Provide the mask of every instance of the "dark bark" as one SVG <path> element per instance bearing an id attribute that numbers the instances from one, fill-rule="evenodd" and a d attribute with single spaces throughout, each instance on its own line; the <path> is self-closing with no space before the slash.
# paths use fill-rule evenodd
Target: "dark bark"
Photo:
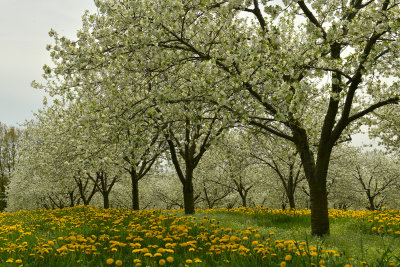
<path id="1" fill-rule="evenodd" d="M 318 153 L 317 162 L 315 162 L 313 154 L 309 146 L 305 130 L 293 125 L 293 135 L 295 139 L 296 147 L 300 154 L 306 178 L 308 182 L 310 190 L 311 221 L 311 229 L 312 235 L 321 236 L 326 235 L 330 233 L 329 223 L 327 194 L 326 183 L 327 173 L 333 144 L 331 143 L 320 144 Z"/>
<path id="2" fill-rule="evenodd" d="M 103 194 L 103 204 L 104 202 L 103 206 L 105 210 L 106 209 L 110 208 L 109 198 L 109 194 Z"/>
<path id="3" fill-rule="evenodd" d="M 220 109 L 216 110 L 212 119 L 207 127 L 204 126 L 203 122 L 192 122 L 190 117 L 185 116 L 184 123 L 182 129 L 184 133 L 183 138 L 177 138 L 174 133 L 174 123 L 170 121 L 167 123 L 168 131 L 164 132 L 164 136 L 167 142 L 172 162 L 183 187 L 185 214 L 195 214 L 195 199 L 193 193 L 193 172 L 199 163 L 205 152 L 207 151 L 211 144 L 212 139 L 217 137 L 226 129 L 225 125 L 215 130 Z M 163 117 L 162 112 L 157 108 L 158 113 L 164 122 L 169 120 L 164 118 Z M 184 163 L 184 172 L 178 159 L 178 154 Z M 184 110 L 189 110 L 188 106 L 184 105 Z M 199 109 L 204 108 L 200 106 Z"/>
<path id="4" fill-rule="evenodd" d="M 118 176 L 115 176 L 110 180 L 107 173 L 105 171 L 101 170 L 96 172 L 96 180 L 88 173 L 89 178 L 94 181 L 99 181 L 96 184 L 98 191 L 102 194 L 103 200 L 103 207 L 106 209 L 110 208 L 110 204 L 109 197 L 111 191 L 113 187 L 118 180 Z"/>
<path id="5" fill-rule="evenodd" d="M 241 198 L 242 202 L 242 207 L 247 207 L 247 202 L 248 192 L 253 188 L 254 184 L 252 184 L 246 188 L 243 184 L 241 179 L 241 177 L 239 181 L 233 178 L 232 179 L 234 183 L 236 188 L 234 188 L 239 194 Z"/>
<path id="6" fill-rule="evenodd" d="M 288 199 L 289 203 L 290 210 L 291 209 L 296 209 L 294 194 L 287 194 Z"/>
<path id="7" fill-rule="evenodd" d="M 177 157 L 175 146 L 171 140 L 167 138 L 167 142 L 169 146 L 172 162 L 174 166 L 180 180 L 182 184 L 183 188 L 184 204 L 185 214 L 195 214 L 194 206 L 193 187 L 192 181 L 193 175 L 193 168 L 191 168 L 192 162 L 189 157 L 193 159 L 193 155 L 189 154 L 188 149 L 185 149 L 185 156 L 183 157 L 185 161 L 185 168 L 186 166 L 185 174 L 182 170 L 179 161 Z"/>
<path id="8" fill-rule="evenodd" d="M 195 213 L 194 196 L 193 184 L 191 179 L 188 179 L 183 185 L 184 206 L 185 214 L 193 214 Z"/>
<path id="9" fill-rule="evenodd" d="M 242 202 L 242 207 L 247 207 L 247 198 L 246 194 L 240 194 Z"/>
<path id="10" fill-rule="evenodd" d="M 80 196 L 80 198 L 85 206 L 89 205 L 93 197 L 97 192 L 97 188 L 98 178 L 94 179 L 87 173 L 88 178 L 83 181 L 81 177 L 81 173 L 79 171 L 78 175 L 77 175 L 73 177 L 78 187 L 78 191 Z M 89 185 L 89 181 L 91 181 L 94 183 L 92 189 L 90 190 L 88 196 L 87 194 L 87 190 Z"/>
<path id="11" fill-rule="evenodd" d="M 375 201 L 374 197 L 368 196 L 369 203 L 369 207 L 368 209 L 372 211 L 376 210 L 375 202 L 374 199 Z"/>
<path id="12" fill-rule="evenodd" d="M 132 143 L 132 139 L 129 139 L 129 143 L 132 148 L 131 152 L 129 156 L 124 156 L 123 158 L 129 165 L 124 168 L 130 175 L 131 179 L 132 207 L 133 210 L 140 210 L 139 199 L 139 189 L 138 184 L 141 179 L 148 173 L 159 156 L 163 151 L 164 142 L 159 141 L 159 132 L 157 132 L 152 138 L 146 149 L 141 154 L 137 155 Z M 127 137 L 131 136 L 131 132 L 129 129 L 127 132 Z M 140 158 L 140 163 L 135 163 L 135 159 L 137 159 Z"/>
<path id="13" fill-rule="evenodd" d="M 244 190 L 244 189 L 241 184 L 239 185 L 237 190 L 241 198 L 242 202 L 242 207 L 247 207 L 247 192 L 249 191 Z"/>
<path id="14" fill-rule="evenodd" d="M 322 236 L 326 235 L 330 233 L 330 228 L 328 212 L 328 205 L 326 185 L 326 181 L 314 178 L 309 182 L 310 192 L 311 218 L 311 224 L 312 234 L 318 236 Z"/>
<path id="15" fill-rule="evenodd" d="M 77 200 L 78 197 L 77 196 L 75 193 L 75 191 L 70 191 L 68 194 L 70 202 L 69 208 L 70 207 L 75 207 L 73 206 L 78 205 L 79 201 L 79 199 Z"/>
<path id="16" fill-rule="evenodd" d="M 138 184 L 139 180 L 136 177 L 132 176 L 131 175 L 132 189 L 132 209 L 135 210 L 139 210 L 139 191 Z"/>

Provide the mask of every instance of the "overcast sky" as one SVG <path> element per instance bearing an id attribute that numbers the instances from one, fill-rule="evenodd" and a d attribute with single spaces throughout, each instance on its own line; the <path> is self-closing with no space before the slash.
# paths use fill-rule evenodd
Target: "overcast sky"
<path id="1" fill-rule="evenodd" d="M 95 13 L 96 8 L 92 0 L 0 0 L 0 114 L 0 121 L 9 125 L 16 125 L 34 117 L 32 114 L 42 106 L 42 99 L 44 94 L 39 90 L 31 88 L 30 83 L 34 80 L 41 80 L 42 70 L 43 65 L 51 63 L 49 53 L 46 49 L 46 44 L 53 44 L 52 40 L 48 35 L 49 30 L 53 28 L 60 34 L 71 38 L 75 38 L 76 31 L 81 27 L 81 17 L 86 9 Z"/>

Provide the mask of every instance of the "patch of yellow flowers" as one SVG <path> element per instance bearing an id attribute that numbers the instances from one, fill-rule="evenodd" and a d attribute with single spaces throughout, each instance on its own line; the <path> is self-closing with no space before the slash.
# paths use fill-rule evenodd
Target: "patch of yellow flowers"
<path id="1" fill-rule="evenodd" d="M 367 210 L 347 210 L 329 209 L 329 216 L 331 219 L 350 218 L 358 219 L 368 221 L 370 224 L 370 230 L 380 235 L 385 234 L 400 236 L 400 210 L 388 210 L 384 207 L 380 210 L 371 211 Z M 202 210 L 202 212 L 220 212 L 235 213 L 245 215 L 282 215 L 291 217 L 311 215 L 311 210 L 307 209 L 294 210 L 292 209 L 270 209 L 263 207 L 257 207 L 253 208 L 241 207 L 243 208 L 229 209 L 216 209 Z"/>
<path id="2" fill-rule="evenodd" d="M 190 266 L 293 266 L 301 265 L 324 266 L 341 264 L 350 266 L 351 262 L 336 251 L 310 245 L 305 242 L 290 240 L 273 240 L 273 232 L 266 236 L 261 236 L 256 229 L 250 227 L 243 231 L 221 227 L 214 219 L 198 218 L 191 216 L 178 216 L 176 211 L 145 210 L 141 211 L 134 211 L 123 209 L 103 209 L 85 206 L 55 210 L 22 211 L 11 213 L 0 213 L 0 264 L 11 264 L 17 266 L 27 266 L 50 265 L 62 262 L 64 266 L 98 266 L 102 265 L 119 266 Z M 399 211 L 366 212 L 330 210 L 330 217 L 335 218 L 345 217 L 369 219 L 373 223 L 382 224 L 372 231 L 398 234 L 399 224 Z M 220 209 L 219 212 L 235 212 L 245 215 L 254 214 L 300 216 L 309 214 L 310 210 L 271 210 L 259 207 L 254 209 L 244 208 L 230 210 Z M 210 210 L 202 212 L 212 212 L 216 210 Z"/>

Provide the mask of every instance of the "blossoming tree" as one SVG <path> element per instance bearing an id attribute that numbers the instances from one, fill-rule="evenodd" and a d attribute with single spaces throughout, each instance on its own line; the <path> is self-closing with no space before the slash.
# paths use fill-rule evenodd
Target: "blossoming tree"
<path id="1" fill-rule="evenodd" d="M 171 94 L 185 92 L 185 88 L 196 88 L 203 102 L 217 105 L 224 110 L 226 117 L 234 115 L 238 120 L 292 142 L 299 153 L 310 190 L 312 234 L 321 236 L 329 233 L 329 224 L 326 179 L 333 146 L 358 129 L 360 119 L 381 107 L 398 103 L 399 51 L 399 7 L 397 2 L 389 0 L 367 1 L 362 0 L 340 1 L 285 1 L 280 2 L 253 0 L 206 0 L 185 1 L 172 0 L 138 1 L 95 0 L 99 13 L 85 16 L 83 27 L 78 33 L 78 41 L 56 37 L 57 45 L 50 49 L 57 67 L 53 70 L 45 66 L 45 75 L 49 80 L 48 89 L 53 94 L 68 91 L 71 87 L 94 88 L 100 82 L 109 89 L 105 94 L 111 95 L 118 89 L 136 96 L 137 90 L 145 88 L 150 84 L 157 84 L 152 92 L 159 99 L 167 99 Z M 57 80 L 63 86 L 55 86 Z"/>

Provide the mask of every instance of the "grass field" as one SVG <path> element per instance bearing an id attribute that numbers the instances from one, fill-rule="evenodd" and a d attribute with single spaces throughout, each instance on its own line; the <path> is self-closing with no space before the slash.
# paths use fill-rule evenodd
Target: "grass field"
<path id="1" fill-rule="evenodd" d="M 46 210 L 24 211 L 0 214 L 0 266 L 400 266 L 400 211 L 350 211 L 330 210 L 331 224 L 331 235 L 323 239 L 311 237 L 309 226 L 310 214 L 309 210 L 270 210 L 263 208 L 250 209 L 246 208 L 234 209 L 198 210 L 195 216 L 184 216 L 182 211 L 133 211 L 122 209 L 103 209 L 82 206 L 57 210 Z"/>

